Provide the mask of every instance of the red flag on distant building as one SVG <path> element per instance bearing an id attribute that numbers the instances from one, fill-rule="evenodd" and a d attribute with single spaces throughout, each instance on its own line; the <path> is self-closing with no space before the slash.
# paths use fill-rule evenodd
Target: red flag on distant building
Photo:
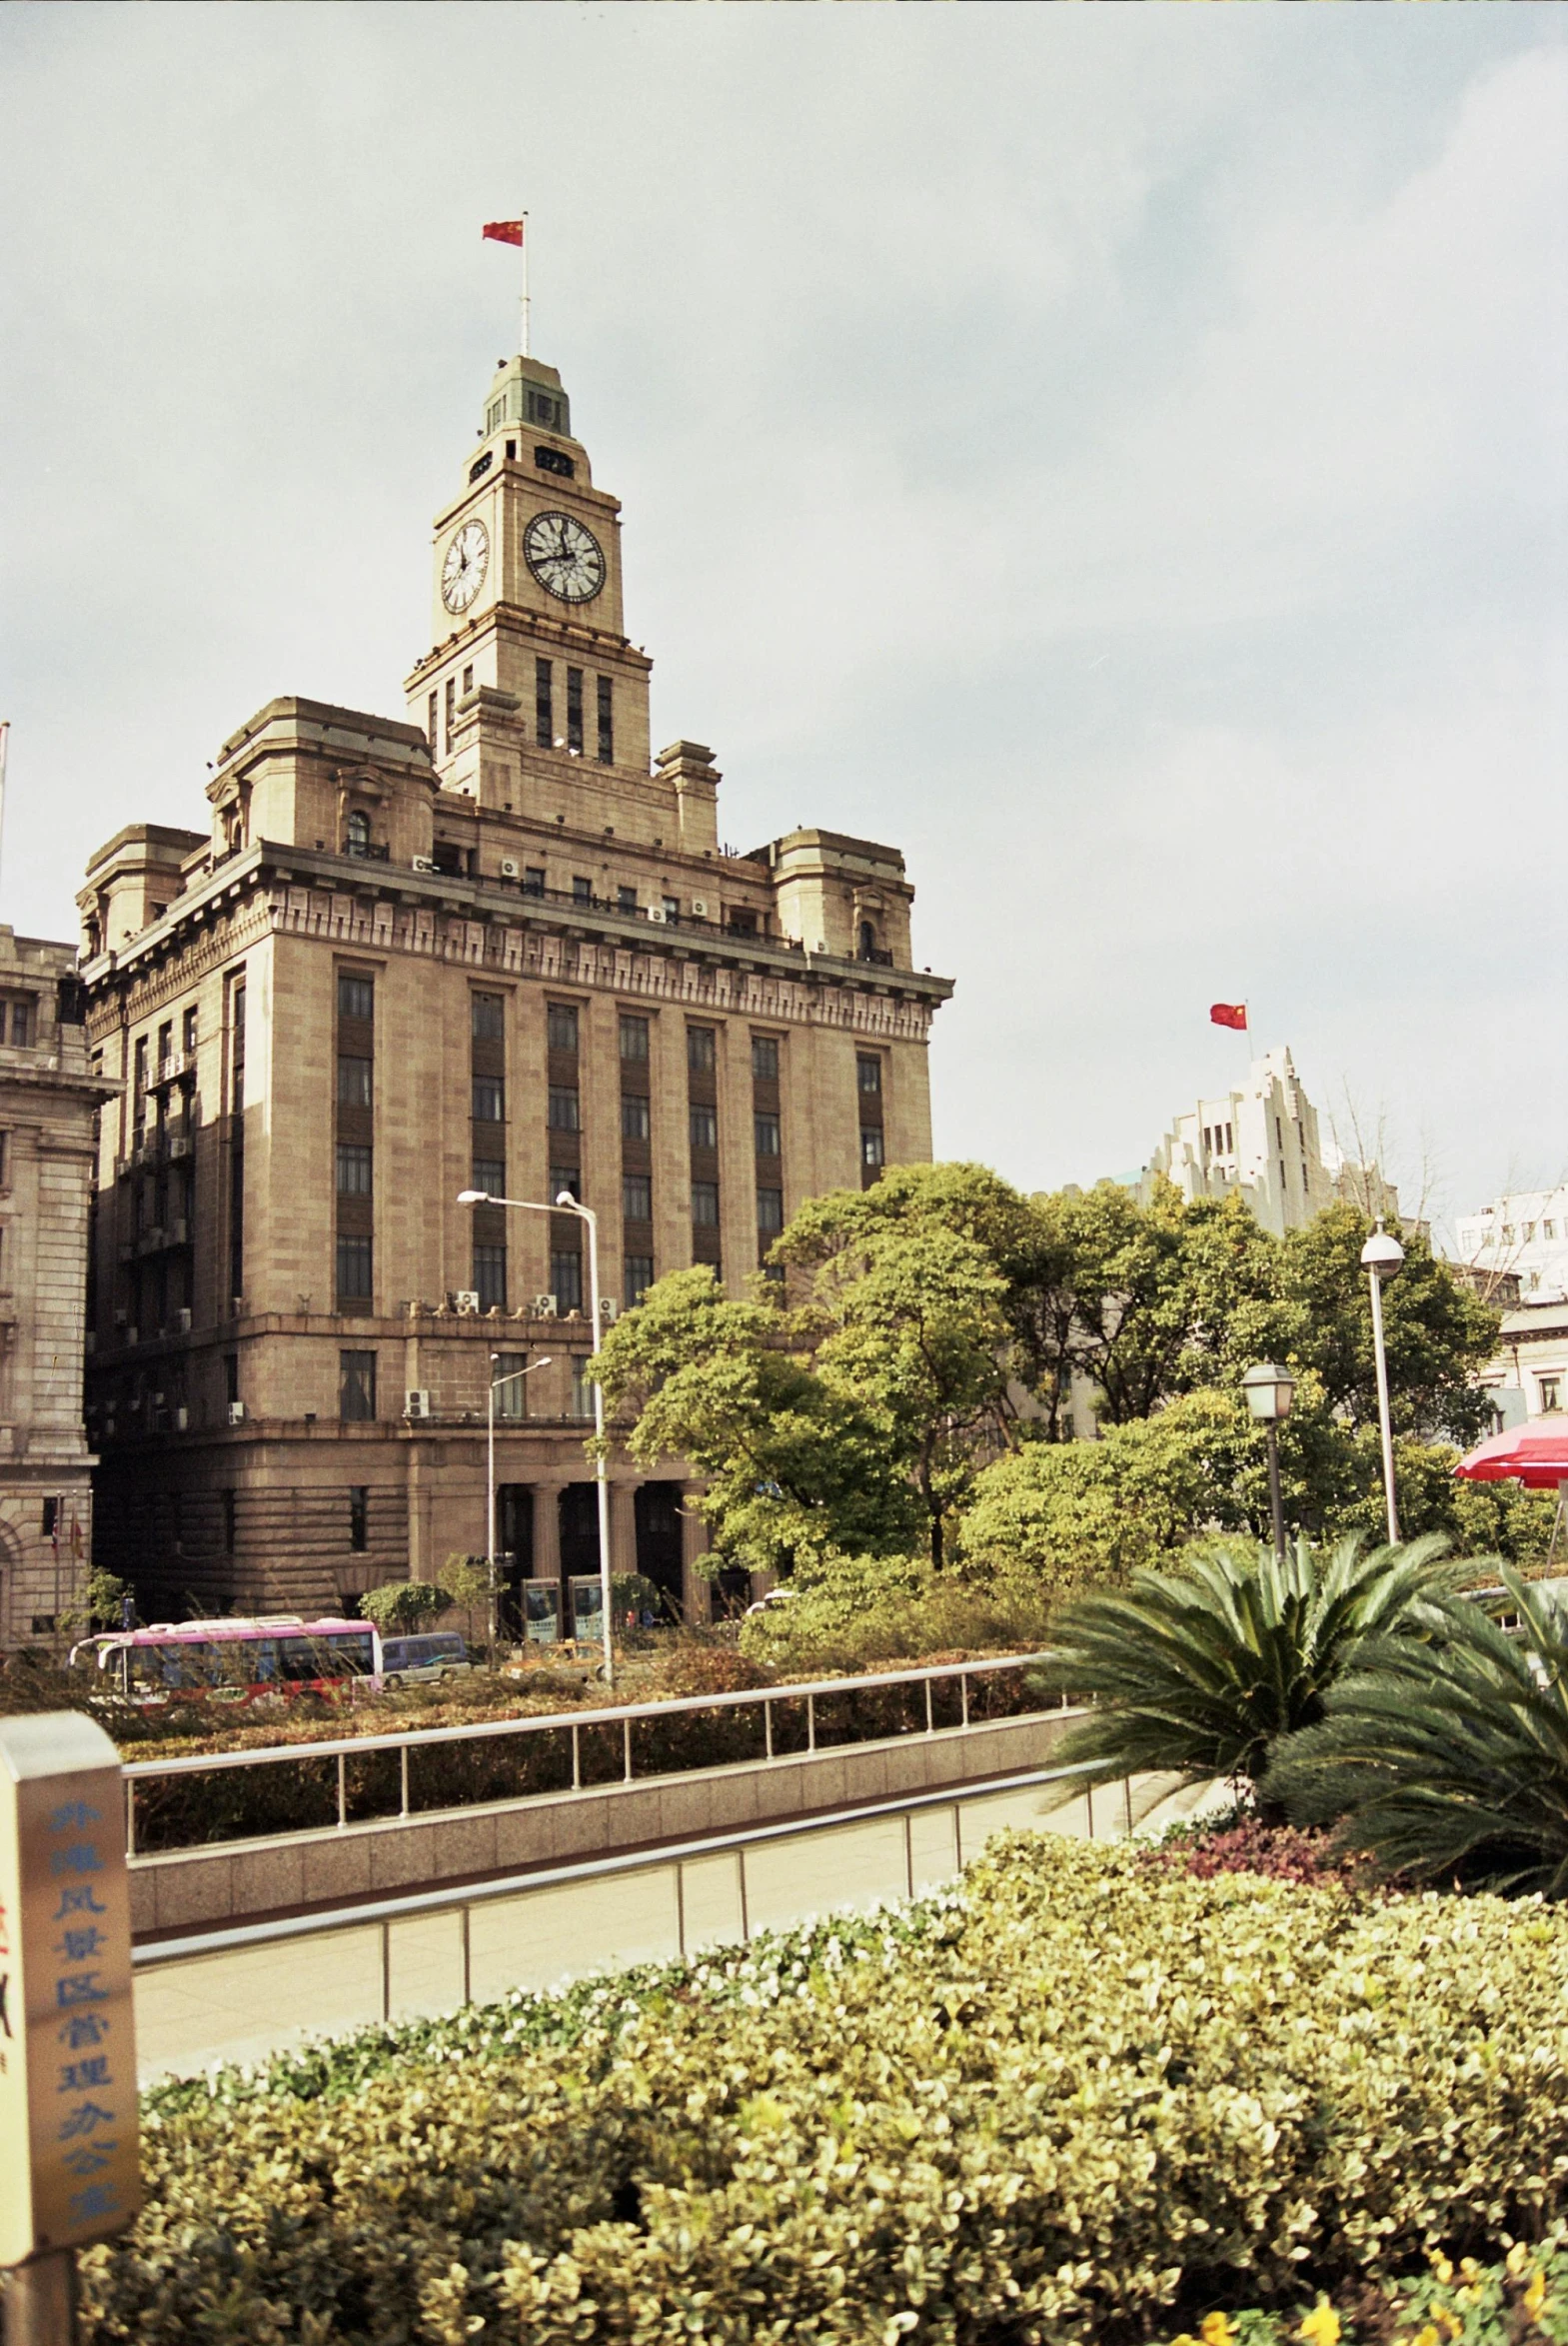
<path id="1" fill-rule="evenodd" d="M 524 222 L 520 219 L 509 221 L 496 221 L 484 225 L 482 233 L 483 239 L 493 240 L 516 246 L 522 246 L 524 242 Z"/>
<path id="2" fill-rule="evenodd" d="M 1218 1003 L 1211 1006 L 1209 1015 L 1211 1024 L 1242 1032 L 1247 1032 L 1247 1019 L 1246 1006 Z"/>

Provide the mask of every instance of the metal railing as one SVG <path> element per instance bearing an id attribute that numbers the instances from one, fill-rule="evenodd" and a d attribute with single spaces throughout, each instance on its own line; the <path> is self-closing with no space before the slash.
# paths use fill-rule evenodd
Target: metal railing
<path id="1" fill-rule="evenodd" d="M 1054 1698 L 1021 1700 L 1003 1711 L 970 1690 L 972 1683 L 1039 1666 L 1048 1656 L 1035 1652 L 896 1671 L 445 1727 L 331 1739 L 124 1764 L 127 1849 L 132 1858 L 184 1848 L 214 1849 L 277 1831 L 342 1832 L 352 1823 L 460 1814 L 463 1809 L 616 1783 L 652 1782 L 715 1765 L 774 1763 L 851 1744 L 918 1734 L 934 1737 L 1059 1706 Z M 318 1823 L 261 1822 L 248 1829 L 202 1833 L 149 1850 L 138 1835 L 138 1787 L 259 1768 L 315 1767 L 319 1781 L 326 1763 L 332 1768 L 324 1788 L 337 1814 Z M 479 1743 L 519 1744 L 520 1775 L 529 1776 L 527 1742 L 556 1737 L 560 1747 L 535 1780 L 498 1793 L 488 1783 L 464 1798 L 429 1803 L 411 1800 L 411 1761 Z M 692 1757 L 639 1771 L 636 1766 L 638 1729 L 666 1727 L 699 1714 L 737 1720 L 761 1711 L 760 1749 L 718 1755 L 695 1738 Z M 396 1797 L 387 1783 L 382 1805 L 351 1816 L 350 1765 L 386 1754 L 396 1756 Z M 821 1733 L 821 1706 L 857 1704 L 868 1713 L 869 1732 L 841 1733 L 830 1716 L 826 1740 Z M 909 1690 L 903 1722 L 888 1727 L 887 1708 L 878 1699 Z M 956 1716 L 937 1722 L 937 1696 L 956 1692 Z M 206 1822 L 222 1824 L 221 1801 L 206 1806 Z M 788 1731 L 779 1733 L 781 1711 Z"/>

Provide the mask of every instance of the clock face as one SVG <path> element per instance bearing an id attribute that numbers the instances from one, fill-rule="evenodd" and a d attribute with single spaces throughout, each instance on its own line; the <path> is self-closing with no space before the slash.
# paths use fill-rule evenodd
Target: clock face
<path id="1" fill-rule="evenodd" d="M 550 595 L 569 603 L 580 604 L 593 600 L 604 588 L 608 571 L 603 551 L 588 527 L 563 512 L 548 512 L 537 515 L 529 524 L 524 537 L 524 551 L 529 570 Z"/>
<path id="2" fill-rule="evenodd" d="M 484 581 L 489 560 L 489 539 L 483 523 L 476 519 L 465 524 L 450 543 L 442 568 L 441 579 L 442 599 L 447 609 L 454 614 L 465 612 L 475 599 Z"/>

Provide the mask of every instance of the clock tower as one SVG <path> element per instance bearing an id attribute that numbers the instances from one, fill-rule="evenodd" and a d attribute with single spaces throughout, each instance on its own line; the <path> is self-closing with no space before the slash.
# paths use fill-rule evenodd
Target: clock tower
<path id="1" fill-rule="evenodd" d="M 410 716 L 427 734 L 441 786 L 491 812 L 602 829 L 612 822 L 624 837 L 652 839 L 667 828 L 650 771 L 649 659 L 628 642 L 624 628 L 619 500 L 594 485 L 588 452 L 573 434 L 569 398 L 554 367 L 520 355 L 502 363 L 490 387 L 477 447 L 466 463 L 462 488 L 437 517 L 434 531 L 433 647 L 407 681 Z"/>

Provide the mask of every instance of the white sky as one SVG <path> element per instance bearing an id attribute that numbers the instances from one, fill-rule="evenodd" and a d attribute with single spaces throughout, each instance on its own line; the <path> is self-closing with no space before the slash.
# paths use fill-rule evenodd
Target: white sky
<path id="1" fill-rule="evenodd" d="M 1559 9 L 948 8 L 434 5 L 208 7 L 15 4 L 0 15 L 5 78 L 0 713 L 14 721 L 0 916 L 26 932 L 68 935 L 85 855 L 125 820 L 202 824 L 207 759 L 257 705 L 290 690 L 402 716 L 402 678 L 426 644 L 429 522 L 471 444 L 492 366 L 513 336 L 515 256 L 479 240 L 483 220 L 531 208 L 536 352 L 561 366 L 599 480 L 626 500 L 629 630 L 655 654 L 655 737 L 710 741 L 725 773 L 721 833 L 743 849 L 804 821 L 898 842 L 917 886 L 916 958 L 959 980 L 933 1049 L 936 1144 L 1035 1187 L 1135 1167 L 1175 1111 L 1228 1084 L 1244 1054 L 1205 1018 L 1211 999 L 1248 999 L 1257 1049 L 1288 1041 L 1313 1099 L 1387 1124 L 1394 1172 L 1452 1214 L 1503 1185 L 1568 1173 L 1568 920 L 1565 916 L 1568 32 Z"/>

